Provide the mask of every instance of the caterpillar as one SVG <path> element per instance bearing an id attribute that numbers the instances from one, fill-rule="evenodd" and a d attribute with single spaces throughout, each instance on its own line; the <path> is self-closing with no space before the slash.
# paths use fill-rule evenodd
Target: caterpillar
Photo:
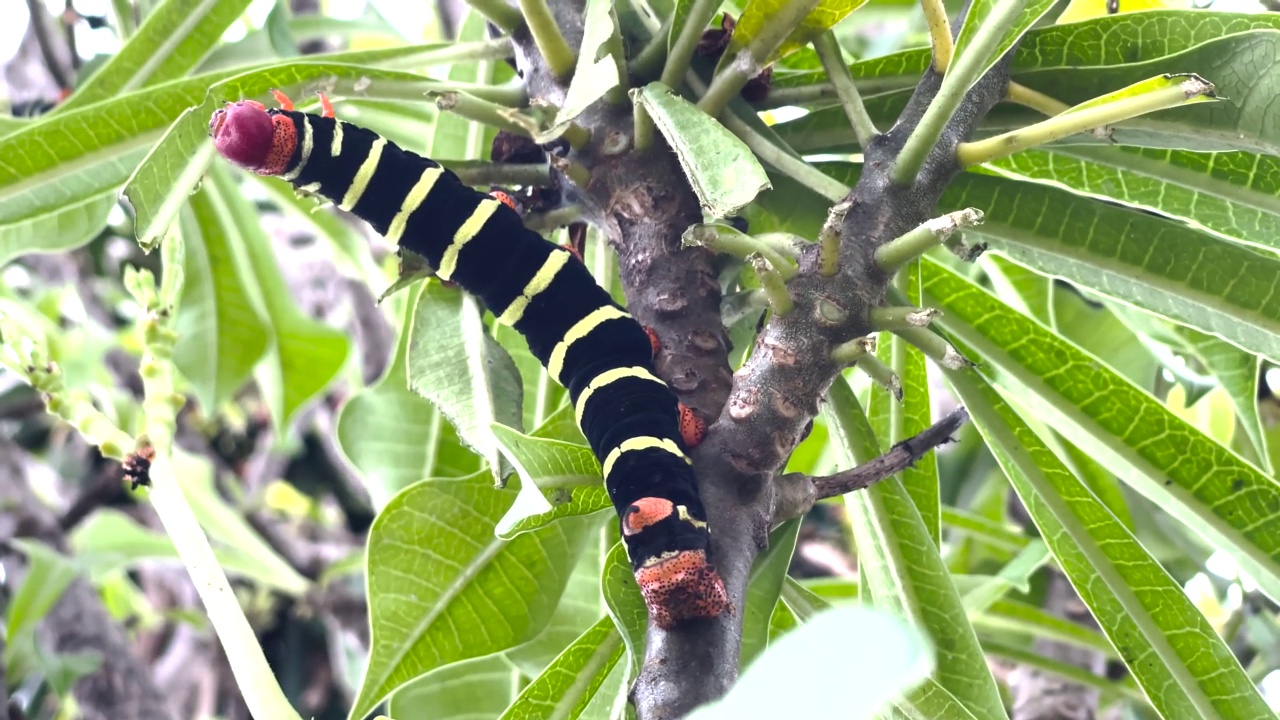
<path id="1" fill-rule="evenodd" d="M 263 176 L 278 176 L 303 192 L 321 195 L 370 224 L 376 232 L 425 258 L 439 277 L 478 297 L 500 323 L 515 327 L 553 379 L 568 389 L 579 426 L 601 464 L 605 486 L 618 516 L 620 533 L 652 621 L 667 629 L 689 619 L 714 617 L 729 608 L 725 587 L 712 561 L 709 529 L 687 450 L 705 429 L 653 370 L 657 339 L 609 297 L 572 253 L 526 228 L 519 213 L 501 199 L 471 188 L 437 162 L 405 150 L 368 129 L 335 119 L 331 103 L 321 94 L 322 114 L 296 112 L 287 97 L 273 90 L 279 110 L 251 100 L 229 102 L 213 113 L 208 127 L 218 153 L 233 164 Z"/>

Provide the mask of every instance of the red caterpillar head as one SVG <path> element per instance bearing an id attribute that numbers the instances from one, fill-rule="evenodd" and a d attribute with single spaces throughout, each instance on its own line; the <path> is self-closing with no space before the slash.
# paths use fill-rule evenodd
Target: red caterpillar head
<path id="1" fill-rule="evenodd" d="M 286 169 L 297 143 L 297 130 L 286 116 L 269 113 L 263 105 L 254 101 L 240 101 L 228 104 L 213 113 L 209 126 L 218 153 L 234 164 L 262 175 L 275 175 L 283 173 Z"/>

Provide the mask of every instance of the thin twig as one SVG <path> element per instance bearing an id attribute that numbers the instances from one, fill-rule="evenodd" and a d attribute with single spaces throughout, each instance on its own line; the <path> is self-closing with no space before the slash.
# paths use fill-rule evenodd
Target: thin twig
<path id="1" fill-rule="evenodd" d="M 829 476 L 812 479 L 818 499 L 834 497 L 866 488 L 911 466 L 930 451 L 953 440 L 952 435 L 970 419 L 965 407 L 959 407 L 941 420 L 920 433 L 897 444 L 878 458 L 848 470 Z"/>

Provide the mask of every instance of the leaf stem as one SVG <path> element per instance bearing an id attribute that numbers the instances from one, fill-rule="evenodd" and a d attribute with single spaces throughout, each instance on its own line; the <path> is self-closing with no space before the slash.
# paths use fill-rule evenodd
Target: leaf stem
<path id="1" fill-rule="evenodd" d="M 742 140 L 756 154 L 757 158 L 832 201 L 837 202 L 849 194 L 849 188 L 805 161 L 788 149 L 781 148 L 752 128 L 734 113 L 730 112 L 721 116 L 718 121 Z M 706 87 L 697 75 L 691 72 L 686 75 L 686 81 L 696 93 Z"/>
<path id="2" fill-rule="evenodd" d="M 1010 102 L 1028 107 L 1051 117 L 1063 113 L 1070 109 L 1069 105 L 1050 96 L 1016 82 L 1010 82 L 1005 99 Z"/>
<path id="3" fill-rule="evenodd" d="M 792 279 L 799 273 L 795 262 L 787 257 L 772 243 L 765 242 L 725 224 L 713 223 L 689 226 L 682 236 L 683 243 L 686 247 L 693 246 L 703 247 L 717 253 L 726 254 L 745 259 L 757 253 L 780 275 L 784 282 Z"/>
<path id="4" fill-rule="evenodd" d="M 674 15 L 669 17 L 644 48 L 632 58 L 627 67 L 628 73 L 635 78 L 635 86 L 641 86 L 660 76 L 663 64 L 668 56 L 669 37 L 671 25 L 674 21 Z"/>
<path id="5" fill-rule="evenodd" d="M 755 255 L 750 260 L 754 270 L 768 299 L 769 304 L 774 314 L 778 316 L 785 316 L 792 310 L 794 303 L 790 296 L 782 276 L 762 255 Z"/>
<path id="6" fill-rule="evenodd" d="M 859 146 L 864 148 L 879 132 L 867 111 L 833 32 L 829 30 L 813 39 L 813 46 L 818 55 L 823 67 L 832 83 L 858 140 Z"/>
<path id="7" fill-rule="evenodd" d="M 858 362 L 869 353 L 873 352 L 876 344 L 873 338 L 859 337 L 835 346 L 831 352 L 832 359 L 844 365 L 852 365 Z"/>
<path id="8" fill-rule="evenodd" d="M 902 148 L 895 162 L 891 175 L 892 181 L 899 186 L 912 186 L 920 169 L 943 131 L 964 99 L 968 91 L 984 72 L 991 54 L 1021 13 L 1026 4 L 1026 0 L 997 0 L 988 17 L 981 23 L 964 53 L 951 61 L 937 93 Z"/>
<path id="9" fill-rule="evenodd" d="M 519 0 L 520 9 L 534 41 L 552 73 L 559 81 L 566 81 L 572 77 L 576 63 L 576 54 L 566 41 L 557 25 L 546 0 Z"/>
<path id="10" fill-rule="evenodd" d="M 698 107 L 712 117 L 719 117 L 731 101 L 737 96 L 748 81 L 760 74 L 773 54 L 818 4 L 819 0 L 790 0 L 768 19 L 757 35 L 751 38 L 747 45 L 731 57 L 725 56 L 722 65 L 698 103 Z"/>
<path id="11" fill-rule="evenodd" d="M 523 17 L 518 9 L 509 5 L 503 0 L 466 0 L 467 4 L 488 19 L 496 26 L 507 33 L 511 33 L 523 23 Z"/>
<path id="12" fill-rule="evenodd" d="M 1178 106 L 1197 99 L 1213 97 L 1214 86 L 1196 76 L 1189 76 L 1179 83 L 1151 91 L 1080 109 L 1073 109 L 1035 124 L 980 141 L 960 144 L 957 149 L 958 158 L 963 166 L 969 167 L 1048 143 L 1070 135 L 1109 125 L 1141 115 Z"/>
<path id="13" fill-rule="evenodd" d="M 878 331 L 890 331 L 894 332 L 906 328 L 919 328 L 927 326 L 932 320 L 940 314 L 938 310 L 930 308 L 920 308 L 907 305 L 901 306 L 889 306 L 875 307 L 870 310 L 869 318 L 872 329 Z"/>
<path id="14" fill-rule="evenodd" d="M 450 168 L 464 184 L 473 186 L 493 185 L 545 186 L 550 183 L 550 171 L 548 163 L 482 163 L 467 165 L 460 165 Z"/>
<path id="15" fill-rule="evenodd" d="M 157 293 L 152 275 L 146 271 L 134 271 L 125 283 L 143 307 L 137 325 L 144 342 L 140 368 L 144 391 L 143 410 L 147 438 L 155 452 L 149 471 L 151 483 L 149 497 L 200 597 L 229 662 L 234 677 L 252 717 L 301 720 L 280 687 L 226 577 L 174 474 L 171 459 L 177 412 L 185 399 L 174 391 L 172 353 L 176 335 L 172 328 L 175 302 L 182 285 L 181 241 L 171 238 L 162 244 L 163 285 Z"/>
<path id="16" fill-rule="evenodd" d="M 939 73 L 945 74 L 949 67 L 954 50 L 954 40 L 952 36 L 945 6 L 943 0 L 920 0 L 929 30 L 932 50 L 932 66 Z"/>
<path id="17" fill-rule="evenodd" d="M 975 208 L 966 208 L 927 221 L 903 235 L 888 242 L 876 249 L 874 257 L 877 265 L 886 273 L 892 273 L 897 271 L 909 262 L 936 246 L 945 243 L 958 228 L 976 225 L 982 222 L 984 218 L 983 212 Z"/>
<path id="18" fill-rule="evenodd" d="M 903 390 L 899 376 L 895 373 L 872 353 L 869 352 L 857 361 L 856 367 L 891 393 L 897 401 L 901 402 L 903 398 Z"/>
<path id="19" fill-rule="evenodd" d="M 645 152 L 653 145 L 655 127 L 653 121 L 642 102 L 633 102 L 634 140 L 634 148 L 636 152 Z"/>
<path id="20" fill-rule="evenodd" d="M 508 116 L 513 109 L 460 91 L 447 91 L 445 92 L 428 92 L 426 97 L 435 99 L 438 109 L 452 112 L 464 118 L 500 129 L 520 136 L 529 137 L 530 133 L 528 129 Z"/>
<path id="21" fill-rule="evenodd" d="M 692 5 L 670 48 L 660 80 L 669 87 L 675 89 L 679 89 L 681 80 L 688 72 L 693 55 L 704 30 L 720 5 L 722 0 L 694 0 Z"/>

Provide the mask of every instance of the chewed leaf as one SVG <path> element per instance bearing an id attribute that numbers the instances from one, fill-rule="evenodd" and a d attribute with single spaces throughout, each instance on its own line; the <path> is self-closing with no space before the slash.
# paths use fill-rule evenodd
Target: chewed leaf
<path id="1" fill-rule="evenodd" d="M 674 93 L 663 84 L 655 82 L 632 94 L 643 105 L 675 152 L 702 206 L 715 217 L 727 217 L 752 201 L 761 192 L 771 187 L 765 171 L 748 146 L 717 121 Z"/>

